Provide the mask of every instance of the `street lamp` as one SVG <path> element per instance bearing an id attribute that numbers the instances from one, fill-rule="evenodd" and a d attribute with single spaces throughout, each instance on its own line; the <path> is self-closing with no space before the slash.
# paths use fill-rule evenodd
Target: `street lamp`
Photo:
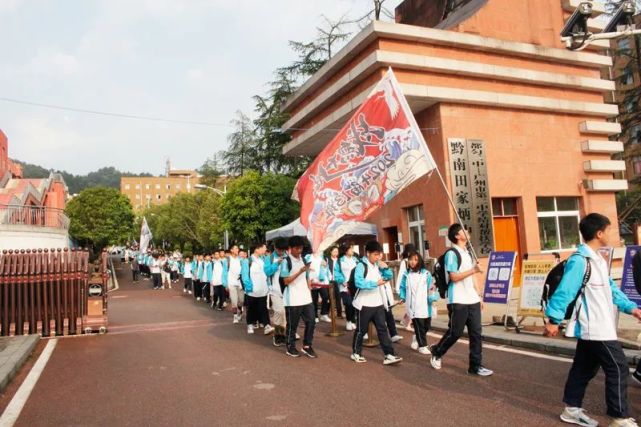
<path id="1" fill-rule="evenodd" d="M 212 191 L 222 197 L 226 195 L 227 192 L 225 184 L 223 191 L 213 187 L 202 184 L 197 184 L 193 187 L 200 190 L 208 190 Z M 228 230 L 224 230 L 224 239 L 225 249 L 229 249 L 229 241 Z"/>

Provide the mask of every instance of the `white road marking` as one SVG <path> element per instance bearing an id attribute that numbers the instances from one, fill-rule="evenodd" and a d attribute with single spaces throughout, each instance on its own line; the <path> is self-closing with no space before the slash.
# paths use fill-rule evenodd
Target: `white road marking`
<path id="1" fill-rule="evenodd" d="M 490 349 L 510 353 L 522 355 L 531 357 L 544 359 L 557 361 L 567 363 L 572 363 L 573 359 L 571 358 L 564 357 L 538 353 L 525 350 L 516 349 L 511 347 L 506 346 L 483 343 L 483 349 Z M 437 338 L 441 338 L 442 335 L 429 332 L 428 335 Z M 470 342 L 465 339 L 459 339 L 457 343 L 467 344 Z"/>
<path id="2" fill-rule="evenodd" d="M 40 356 L 12 399 L 0 418 L 0 427 L 12 427 L 17 420 L 36 384 L 57 344 L 57 340 L 53 339 L 48 342 Z"/>

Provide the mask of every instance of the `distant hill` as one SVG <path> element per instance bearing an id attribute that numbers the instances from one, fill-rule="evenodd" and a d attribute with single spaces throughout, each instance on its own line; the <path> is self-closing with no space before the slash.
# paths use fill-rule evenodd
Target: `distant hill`
<path id="1" fill-rule="evenodd" d="M 110 187 L 120 189 L 120 176 L 133 176 L 150 177 L 154 175 L 147 173 L 137 174 L 126 172 L 122 172 L 113 167 L 105 167 L 97 170 L 86 175 L 76 175 L 63 171 L 55 171 L 62 175 L 69 189 L 69 194 L 76 194 L 89 187 L 102 186 Z M 40 166 L 16 160 L 12 160 L 22 166 L 24 178 L 48 178 L 50 171 Z"/>

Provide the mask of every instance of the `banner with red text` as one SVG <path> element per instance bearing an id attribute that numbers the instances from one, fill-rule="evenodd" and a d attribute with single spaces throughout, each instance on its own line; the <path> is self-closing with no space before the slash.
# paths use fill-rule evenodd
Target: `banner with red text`
<path id="1" fill-rule="evenodd" d="M 355 222 L 364 220 L 418 178 L 430 172 L 437 167 L 391 68 L 355 113 L 315 160 L 298 182 L 294 190 L 293 198 L 301 202 L 301 223 L 308 229 L 308 236 L 315 251 L 325 249 L 344 235 L 349 234 Z"/>

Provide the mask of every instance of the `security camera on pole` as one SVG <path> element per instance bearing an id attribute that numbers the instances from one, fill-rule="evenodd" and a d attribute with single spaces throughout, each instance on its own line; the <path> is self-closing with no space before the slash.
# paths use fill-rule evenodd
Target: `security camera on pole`
<path id="1" fill-rule="evenodd" d="M 593 13 L 593 6 L 591 1 L 587 1 L 581 2 L 575 11 L 567 21 L 561 33 L 561 39 L 569 50 L 580 51 L 588 47 L 591 43 L 601 40 L 608 40 L 635 35 L 641 34 L 641 29 L 636 29 L 633 18 L 636 13 L 636 8 L 633 1 L 629 0 L 622 3 L 610 20 L 601 33 L 595 34 L 589 31 L 588 22 Z"/>

